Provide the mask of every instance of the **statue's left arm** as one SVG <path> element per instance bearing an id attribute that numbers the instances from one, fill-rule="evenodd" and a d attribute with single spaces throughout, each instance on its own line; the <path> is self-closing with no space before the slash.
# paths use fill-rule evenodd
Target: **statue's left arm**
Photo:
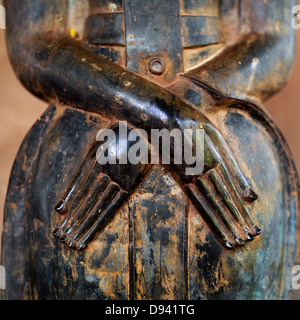
<path id="1" fill-rule="evenodd" d="M 206 173 L 200 177 L 196 185 L 196 177 L 186 177 L 185 172 L 181 166 L 173 167 L 173 172 L 183 187 L 187 187 L 188 191 L 201 212 L 220 236 L 224 244 L 229 248 L 233 248 L 236 244 L 243 245 L 245 240 L 250 240 L 261 231 L 252 219 L 243 201 L 253 201 L 258 197 L 251 189 L 234 160 L 224 140 L 203 114 L 164 88 L 134 73 L 91 52 L 81 42 L 68 36 L 67 24 L 60 21 L 68 21 L 68 7 L 64 7 L 67 2 L 57 0 L 31 1 L 10 0 L 5 2 L 7 9 L 7 41 L 9 54 L 16 73 L 26 88 L 37 96 L 49 102 L 59 102 L 65 105 L 119 120 L 126 120 L 133 128 L 142 128 L 149 134 L 152 129 L 196 129 L 202 126 L 206 133 L 204 142 Z M 105 170 L 96 162 L 93 152 L 84 159 L 76 177 L 72 180 L 56 209 L 63 214 L 67 214 L 62 226 L 55 230 L 55 235 L 72 247 L 83 249 L 99 230 L 101 230 L 129 195 L 134 191 L 141 179 L 146 176 L 145 171 L 121 169 L 115 170 Z M 227 216 L 227 209 L 219 205 L 216 211 L 210 209 L 219 197 L 208 187 L 213 184 L 225 200 L 231 213 Z M 84 198 L 85 207 L 76 207 L 82 198 Z M 128 171 L 133 173 L 129 180 L 125 178 Z M 25 32 L 21 27 L 22 25 L 30 28 Z M 226 190 L 222 185 L 223 179 L 227 184 Z M 95 185 L 97 178 L 101 183 Z M 237 227 L 232 221 L 238 221 Z M 241 210 L 236 209 L 234 202 Z M 193 138 L 190 143 L 195 145 Z M 67 15 L 63 20 L 62 14 Z M 128 185 L 128 181 L 135 182 Z M 90 210 L 95 207 L 96 211 Z M 227 222 L 222 224 L 223 219 Z"/>
<path id="2" fill-rule="evenodd" d="M 297 2 L 293 0 L 282 1 L 278 0 L 267 1 L 259 0 L 247 0 L 241 1 L 221 0 L 220 7 L 220 27 L 224 45 L 223 50 L 213 58 L 200 66 L 185 73 L 184 76 L 198 81 L 228 96 L 242 99 L 253 98 L 259 102 L 264 101 L 277 92 L 287 83 L 294 63 L 295 47 L 295 31 L 292 26 L 293 13 L 292 8 Z"/>

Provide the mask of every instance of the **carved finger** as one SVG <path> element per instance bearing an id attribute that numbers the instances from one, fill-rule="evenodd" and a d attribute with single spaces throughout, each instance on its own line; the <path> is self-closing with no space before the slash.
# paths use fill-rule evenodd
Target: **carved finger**
<path id="1" fill-rule="evenodd" d="M 204 140 L 205 141 L 204 148 L 204 157 L 205 165 L 209 167 L 210 168 L 214 168 L 218 163 L 222 162 L 222 158 L 221 157 L 217 151 L 215 146 L 210 137 L 208 134 L 206 134 Z"/>
<path id="2" fill-rule="evenodd" d="M 129 193 L 125 191 L 120 189 L 114 196 L 112 200 L 108 203 L 103 211 L 103 202 L 100 200 L 95 207 L 90 218 L 87 221 L 88 226 L 90 222 L 94 221 L 91 227 L 87 230 L 79 237 L 72 243 L 72 247 L 81 250 L 85 249 L 88 243 L 95 237 L 96 233 L 102 230 L 111 219 L 115 212 L 122 206 L 124 202 L 128 197 Z"/>
<path id="3" fill-rule="evenodd" d="M 236 188 L 227 169 L 223 163 L 223 160 L 220 155 L 216 149 L 216 144 L 211 140 L 210 135 L 205 135 L 205 160 L 210 166 L 214 167 L 215 171 L 219 174 L 219 177 L 222 177 L 222 182 L 227 188 L 233 196 L 232 198 L 243 218 L 247 226 L 243 227 L 247 235 L 247 240 L 252 240 L 254 236 L 259 235 L 261 232 L 260 228 L 256 225 L 251 216 Z M 241 219 L 234 209 L 232 211 L 235 217 L 240 220 L 241 225 L 243 225 Z M 227 203 L 230 205 L 230 202 Z"/>
<path id="4" fill-rule="evenodd" d="M 93 206 L 84 212 L 84 219 L 78 223 L 72 225 L 67 232 L 64 242 L 69 246 L 72 247 L 76 246 L 76 241 L 79 237 L 93 226 L 93 224 L 99 215 L 105 210 L 109 203 L 113 201 L 118 192 L 122 189 L 114 182 L 110 182 L 107 187 L 100 196 L 98 194 L 98 201 L 97 199 L 93 202 Z"/>
<path id="5" fill-rule="evenodd" d="M 212 126 L 208 124 L 203 124 L 205 131 L 212 141 L 212 142 L 215 147 L 218 154 L 220 154 L 222 159 L 226 166 L 230 171 L 231 175 L 235 178 L 241 191 L 241 194 L 244 200 L 251 202 L 257 200 L 259 196 L 255 192 L 249 185 L 243 174 L 241 172 L 238 166 L 232 156 L 231 152 L 223 138 L 217 130 Z"/>
<path id="6" fill-rule="evenodd" d="M 89 174 L 74 199 L 71 206 L 68 210 L 68 212 L 60 228 L 62 230 L 67 230 L 76 220 L 80 214 L 80 208 L 81 206 L 86 204 L 86 200 L 87 200 L 94 194 L 89 191 L 94 189 L 96 184 L 97 178 L 96 174 Z M 88 195 L 88 199 L 85 199 L 86 195 Z M 55 233 L 59 232 L 56 229 Z"/>
<path id="7" fill-rule="evenodd" d="M 222 162 L 216 168 L 216 172 L 218 172 L 219 176 L 223 176 L 223 182 L 227 185 L 227 189 L 231 191 L 232 194 L 236 204 L 244 219 L 249 229 L 245 226 L 244 227 L 247 233 L 250 241 L 251 236 L 255 236 L 260 234 L 261 232 L 260 228 L 256 225 L 243 201 L 237 191 L 229 175 L 228 171 Z"/>
<path id="8" fill-rule="evenodd" d="M 232 214 L 234 215 L 235 213 L 230 206 L 226 208 L 222 200 L 215 191 L 216 186 L 212 177 L 214 176 L 213 169 L 208 172 L 202 176 L 197 179 L 197 184 L 200 190 L 207 198 L 210 205 L 215 213 L 223 222 L 225 226 L 229 232 L 234 238 L 235 242 L 239 245 L 244 245 L 244 240 L 242 239 L 242 235 L 239 234 L 240 232 L 236 226 L 232 218 Z M 220 181 L 217 179 L 218 183 Z M 230 212 L 228 214 L 227 210 Z"/>
<path id="9" fill-rule="evenodd" d="M 235 205 L 230 194 L 226 188 L 221 178 L 217 172 L 215 168 L 206 173 L 208 174 L 208 175 L 219 195 L 225 203 L 228 209 L 234 217 L 237 222 L 242 226 L 246 225 L 245 224 L 244 219 Z M 216 165 L 219 166 L 220 164 Z"/>
<path id="10" fill-rule="evenodd" d="M 186 186 L 187 190 L 197 209 L 202 213 L 204 217 L 213 229 L 219 236 L 224 245 L 229 249 L 230 249 L 234 248 L 235 244 L 232 240 L 230 240 L 232 237 L 228 232 L 227 228 L 224 225 L 220 218 L 218 218 L 207 202 L 206 198 L 205 198 L 194 184 L 189 184 L 187 185 Z"/>
<path id="11" fill-rule="evenodd" d="M 97 178 L 87 194 L 86 198 L 85 198 L 80 206 L 76 206 L 78 207 L 74 211 L 72 206 L 70 210 L 70 214 L 66 218 L 61 227 L 61 231 L 66 235 L 72 233 L 78 226 L 82 224 L 83 220 L 85 219 L 85 215 L 91 210 L 97 201 L 97 200 L 102 194 L 108 186 L 110 179 L 107 175 L 101 173 Z M 61 236 L 61 240 L 63 241 L 66 239 Z"/>
<path id="12" fill-rule="evenodd" d="M 96 145 L 93 145 L 82 162 L 79 168 L 77 173 L 71 182 L 69 186 L 65 191 L 60 201 L 54 209 L 60 214 L 65 214 L 73 202 L 75 198 L 83 187 L 84 182 L 85 183 L 91 172 L 97 164 L 95 155 L 96 149 Z"/>

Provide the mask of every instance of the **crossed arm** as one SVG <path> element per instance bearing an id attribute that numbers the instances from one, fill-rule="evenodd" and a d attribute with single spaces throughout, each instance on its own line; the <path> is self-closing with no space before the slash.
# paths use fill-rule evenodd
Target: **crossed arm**
<path id="1" fill-rule="evenodd" d="M 7 11 L 7 42 L 10 57 L 15 70 L 22 83 L 35 95 L 49 102 L 54 101 L 86 111 L 106 116 L 114 115 L 119 120 L 127 120 L 132 127 L 142 128 L 149 133 L 151 129 L 197 128 L 200 123 L 205 130 L 205 163 L 209 169 L 204 174 L 187 182 L 183 176 L 181 181 L 198 208 L 228 248 L 241 245 L 261 232 L 242 201 L 254 201 L 257 197 L 238 168 L 223 138 L 204 115 L 171 92 L 91 52 L 78 41 L 68 37 L 66 22 L 68 11 L 63 1 L 44 1 L 32 0 L 28 1 L 10 0 L 5 3 Z M 68 212 L 63 224 L 55 230 L 55 235 L 71 247 L 83 249 L 94 236 L 105 224 L 135 188 L 134 184 L 125 190 L 115 178 L 107 175 L 92 157 L 93 150 L 84 160 L 78 174 L 73 180 L 56 209 L 62 213 Z M 237 62 L 250 52 L 243 66 L 239 68 L 239 64 L 232 70 L 232 56 L 224 53 L 204 67 L 196 69 L 186 74 L 187 77 L 201 81 L 221 91 L 221 83 L 226 83 L 225 93 L 234 96 L 231 91 L 235 79 L 240 75 L 242 92 L 247 81 L 247 70 L 253 67 L 251 55 L 265 55 L 264 50 L 265 41 L 272 47 L 280 42 L 279 37 L 269 35 L 267 31 L 260 37 L 252 36 L 250 32 L 244 37 L 245 46 L 239 44 L 231 45 Z M 266 92 L 259 89 L 267 80 L 274 66 L 270 62 L 264 71 L 265 78 L 256 80 L 251 83 L 251 90 L 255 90 L 258 97 Z M 284 64 L 282 71 L 288 70 L 290 66 Z M 270 93 L 278 89 L 269 85 Z M 89 199 L 84 199 L 85 194 L 90 194 Z M 64 18 L 57 21 L 57 15 Z M 261 1 L 251 1 L 258 5 Z M 224 104 L 228 100 L 224 96 Z"/>
<path id="2" fill-rule="evenodd" d="M 69 9 L 66 1 L 52 0 L 30 0 L 26 1 L 16 0 L 4 1 L 7 14 L 7 45 L 12 64 L 21 82 L 35 95 L 47 101 L 57 100 L 63 103 L 94 112 L 105 114 L 111 114 L 117 111 L 121 118 L 133 114 L 136 119 L 136 111 L 147 112 L 153 121 L 158 117 L 157 110 L 168 118 L 169 127 L 175 118 L 170 115 L 178 112 L 182 118 L 192 118 L 194 110 L 189 106 L 182 107 L 183 102 L 166 90 L 149 82 L 119 66 L 93 54 L 80 43 L 68 36 L 68 17 Z M 186 77 L 198 80 L 228 96 L 240 98 L 250 96 L 264 100 L 282 88 L 289 76 L 294 61 L 295 34 L 291 26 L 292 15 L 291 10 L 296 0 L 279 1 L 247 0 L 240 1 L 222 0 L 220 7 L 222 36 L 225 45 L 222 53 L 205 64 L 186 73 Z M 105 109 L 101 108 L 107 101 L 112 102 L 117 94 L 121 97 L 126 115 L 114 105 Z M 123 85 L 126 80 L 133 85 L 129 86 Z M 145 110 L 144 106 L 150 104 L 154 106 Z M 155 127 L 167 126 L 161 122 Z M 172 105 L 171 110 L 165 110 L 166 106 Z"/>

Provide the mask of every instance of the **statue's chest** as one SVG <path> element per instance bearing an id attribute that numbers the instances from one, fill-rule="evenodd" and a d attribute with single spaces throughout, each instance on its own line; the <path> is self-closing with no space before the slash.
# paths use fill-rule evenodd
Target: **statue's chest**
<path id="1" fill-rule="evenodd" d="M 177 73 L 193 68 L 209 57 L 219 46 L 220 38 L 218 15 L 219 9 L 218 0 L 170 0 L 166 1 L 160 0 L 145 1 L 141 0 L 114 0 L 110 1 L 94 0 L 90 2 L 92 14 L 86 19 L 85 31 L 86 39 L 92 49 L 107 58 L 124 66 L 129 70 L 140 74 L 152 80 L 165 84 L 172 82 Z"/>

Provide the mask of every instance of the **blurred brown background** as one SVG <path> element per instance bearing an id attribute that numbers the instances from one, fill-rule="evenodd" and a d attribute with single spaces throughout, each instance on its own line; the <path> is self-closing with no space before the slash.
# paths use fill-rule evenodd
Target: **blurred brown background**
<path id="1" fill-rule="evenodd" d="M 32 125 L 39 117 L 46 107 L 45 103 L 39 100 L 25 90 L 19 82 L 13 72 L 8 59 L 5 44 L 5 31 L 0 29 L 0 231 L 2 231 L 2 216 L 7 186 L 12 165 L 20 144 Z M 281 129 L 286 138 L 294 156 L 299 172 L 300 170 L 300 146 L 298 143 L 300 136 L 300 126 L 299 122 L 300 116 L 300 30 L 297 33 L 298 42 L 297 47 L 297 55 L 294 70 L 289 83 L 284 89 L 265 104 L 266 108 Z"/>

